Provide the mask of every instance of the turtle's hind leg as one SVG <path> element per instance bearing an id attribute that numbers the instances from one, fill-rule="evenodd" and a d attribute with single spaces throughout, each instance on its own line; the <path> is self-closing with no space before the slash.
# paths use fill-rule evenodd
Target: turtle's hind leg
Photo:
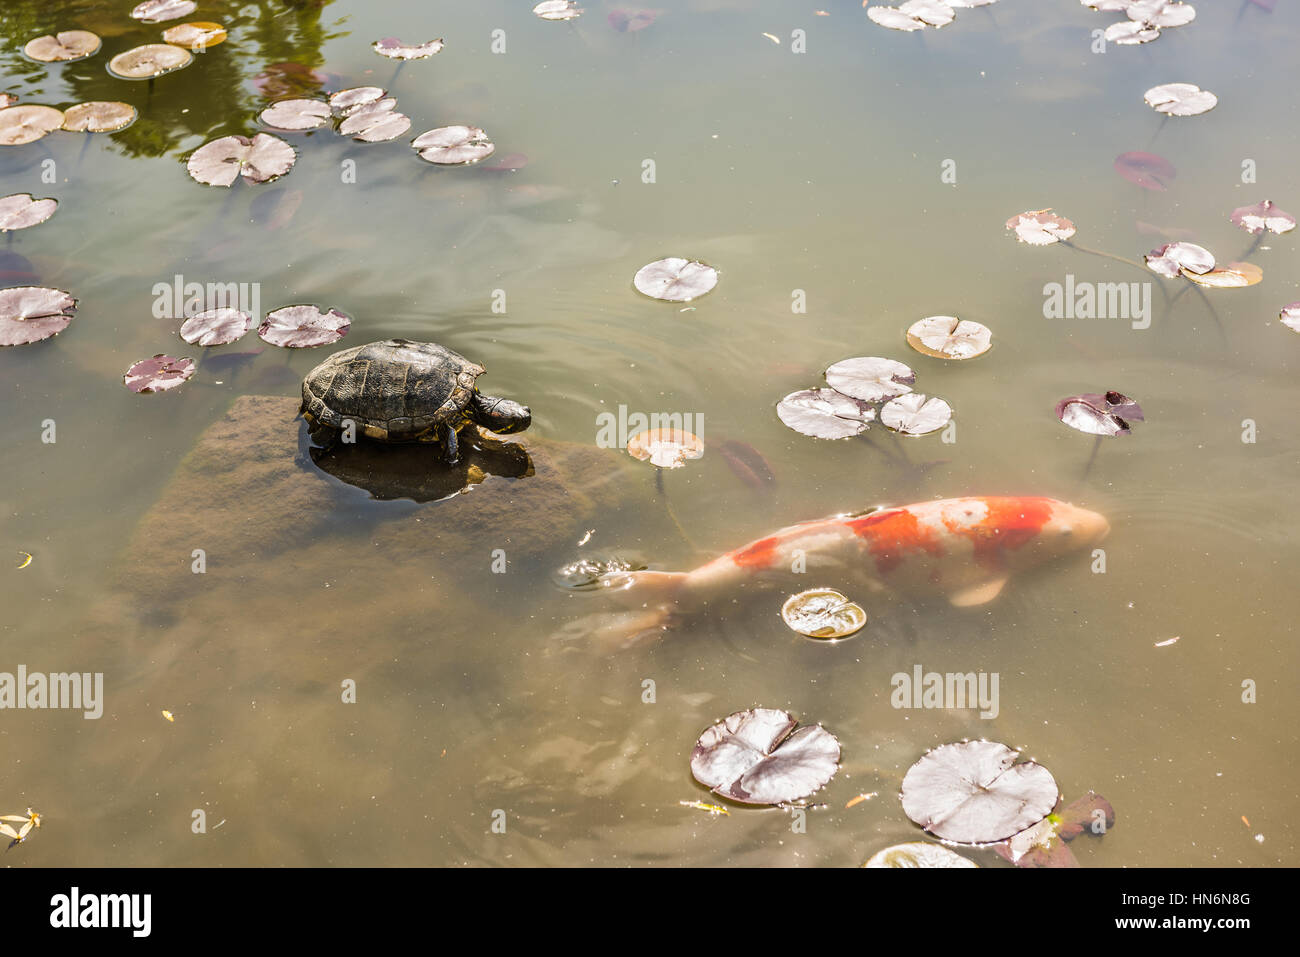
<path id="1" fill-rule="evenodd" d="M 459 460 L 458 450 L 459 452 L 458 433 L 456 428 L 446 425 L 443 439 L 445 450 L 445 460 L 448 465 L 456 465 Z"/>

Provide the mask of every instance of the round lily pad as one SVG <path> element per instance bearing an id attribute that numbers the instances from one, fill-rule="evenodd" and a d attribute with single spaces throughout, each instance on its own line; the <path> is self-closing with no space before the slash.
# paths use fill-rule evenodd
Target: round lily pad
<path id="1" fill-rule="evenodd" d="M 647 461 L 660 468 L 681 468 L 687 459 L 698 459 L 704 454 L 704 444 L 696 435 L 679 429 L 661 427 L 642 431 L 628 440 L 627 449 L 632 456 L 641 461 Z"/>
<path id="2" fill-rule="evenodd" d="M 23 51 L 27 57 L 42 62 L 65 62 L 83 59 L 98 52 L 102 44 L 100 37 L 90 31 L 80 30 L 71 30 L 35 38 L 26 44 Z"/>
<path id="3" fill-rule="evenodd" d="M 407 44 L 393 37 L 387 37 L 375 42 L 372 46 L 375 52 L 386 57 L 401 60 L 423 59 L 442 51 L 445 42 L 440 38 L 420 44 Z"/>
<path id="4" fill-rule="evenodd" d="M 417 136 L 411 143 L 412 148 L 416 149 L 420 157 L 428 162 L 440 165 L 469 165 L 480 161 L 495 152 L 495 146 L 481 128 L 458 125 L 430 130 Z"/>
<path id="5" fill-rule="evenodd" d="M 89 101 L 72 106 L 65 111 L 62 128 L 66 131 L 99 133 L 119 131 L 131 125 L 137 117 L 137 112 L 134 106 L 120 101 Z"/>
<path id="6" fill-rule="evenodd" d="M 1104 40 L 1121 45 L 1137 45 L 1153 41 L 1160 37 L 1160 29 L 1150 24 L 1133 21 L 1119 21 L 1108 26 L 1104 32 Z"/>
<path id="7" fill-rule="evenodd" d="M 1153 250 L 1144 257 L 1148 267 L 1157 273 L 1168 278 L 1197 275 L 1209 272 L 1215 265 L 1215 257 L 1203 247 L 1189 242 L 1175 242 L 1165 244 Z"/>
<path id="8" fill-rule="evenodd" d="M 40 139 L 52 131 L 60 128 L 64 121 L 64 114 L 59 110 L 43 105 L 24 104 L 0 109 L 0 145 L 24 145 Z"/>
<path id="9" fill-rule="evenodd" d="M 836 590 L 827 588 L 814 588 L 789 597 L 782 606 L 781 615 L 786 624 L 794 631 L 809 638 L 824 639 L 837 639 L 856 634 L 866 623 L 867 617 L 863 608 Z"/>
<path id="10" fill-rule="evenodd" d="M 1131 21 L 1147 24 L 1160 28 L 1171 28 L 1185 25 L 1193 21 L 1196 15 L 1195 9 L 1191 4 L 1169 0 L 1131 0 L 1124 9 Z"/>
<path id="11" fill-rule="evenodd" d="M 1242 288 L 1255 285 L 1262 281 L 1263 273 L 1261 268 L 1251 263 L 1235 262 L 1219 266 L 1202 274 L 1184 273 L 1186 278 L 1200 285 L 1212 288 Z"/>
<path id="12" fill-rule="evenodd" d="M 0 233 L 31 227 L 47 220 L 57 209 L 58 201 L 52 198 L 36 199 L 29 193 L 19 193 L 0 198 Z"/>
<path id="13" fill-rule="evenodd" d="M 867 402 L 876 402 L 909 392 L 915 381 L 915 372 L 903 363 L 883 357 L 855 357 L 838 361 L 827 369 L 825 375 L 827 383 L 835 390 L 849 397 Z"/>
<path id="14" fill-rule="evenodd" d="M 150 23 L 162 22 L 186 16 L 194 12 L 197 8 L 197 3 L 192 0 L 146 0 L 139 4 L 131 11 L 130 16 L 143 22 Z"/>
<path id="15" fill-rule="evenodd" d="M 119 78 L 130 79 L 151 79 L 186 67 L 193 62 L 193 56 L 189 51 L 164 43 L 140 45 L 117 55 L 109 61 L 108 71 Z"/>
<path id="16" fill-rule="evenodd" d="M 222 137 L 199 147 L 187 162 L 187 169 L 193 179 L 207 185 L 229 187 L 241 176 L 253 183 L 266 183 L 291 170 L 296 158 L 293 148 L 283 140 L 265 133 L 258 133 L 251 139 L 238 135 Z"/>
<path id="17" fill-rule="evenodd" d="M 1089 434 L 1104 436 L 1126 435 L 1131 433 L 1129 421 L 1144 421 L 1144 415 L 1139 404 L 1134 400 L 1114 390 L 1101 394 L 1090 393 L 1066 397 L 1057 403 L 1055 409 L 1057 417 L 1070 428 Z"/>
<path id="18" fill-rule="evenodd" d="M 880 422 L 888 428 L 905 435 L 916 436 L 928 434 L 943 428 L 952 418 L 953 410 L 945 400 L 937 397 L 928 397 L 921 393 L 909 393 L 890 400 L 880 409 Z"/>
<path id="19" fill-rule="evenodd" d="M 1235 209 L 1229 218 L 1232 223 L 1252 234 L 1259 234 L 1266 230 L 1278 234 L 1283 234 L 1295 228 L 1297 222 L 1295 217 L 1277 207 L 1271 200 L 1265 199 L 1260 203 Z"/>
<path id="20" fill-rule="evenodd" d="M 180 386 L 194 374 L 196 366 L 192 359 L 171 357 L 163 354 L 159 354 L 149 359 L 141 360 L 132 365 L 124 375 L 124 385 L 134 393 L 147 394 L 166 391 Z"/>
<path id="21" fill-rule="evenodd" d="M 688 302 L 711 291 L 717 284 L 719 276 L 718 270 L 702 262 L 674 257 L 670 257 L 649 264 L 638 270 L 633 279 L 633 285 L 641 293 L 652 298 L 675 302 Z"/>
<path id="22" fill-rule="evenodd" d="M 533 8 L 533 13 L 542 19 L 560 21 L 573 19 L 581 15 L 582 10 L 574 0 L 544 0 Z"/>
<path id="23" fill-rule="evenodd" d="M 224 42 L 227 38 L 227 31 L 220 23 L 201 21 L 194 21 L 170 27 L 163 32 L 163 39 L 166 43 L 174 45 L 196 52 L 204 52 L 209 48 Z"/>
<path id="24" fill-rule="evenodd" d="M 879 6 L 871 6 L 867 8 L 867 16 L 877 24 L 887 28 L 906 32 L 910 32 L 926 28 L 926 23 L 903 12 L 899 8 Z"/>
<path id="25" fill-rule="evenodd" d="M 786 396 L 777 405 L 777 415 L 785 425 L 801 434 L 823 439 L 843 439 L 855 436 L 867 430 L 871 421 L 876 418 L 876 411 L 867 401 L 856 399 L 830 388 L 797 391 Z"/>
<path id="26" fill-rule="evenodd" d="M 930 26 L 941 27 L 951 23 L 955 17 L 955 13 L 951 5 L 941 0 L 907 0 L 898 6 L 899 12 L 919 20 Z"/>
<path id="27" fill-rule="evenodd" d="M 188 343 L 206 347 L 223 345 L 237 341 L 253 328 L 255 321 L 251 315 L 235 308 L 221 307 L 198 313 L 186 320 L 179 330 L 180 337 Z"/>
<path id="28" fill-rule="evenodd" d="M 1016 763 L 1019 753 L 1003 744 L 984 740 L 943 745 L 926 753 L 905 775 L 901 794 L 903 809 L 910 819 L 940 839 L 963 844 L 985 844 L 1003 840 L 1043 820 L 1060 799 L 1056 783 L 1049 770 L 1031 761 Z"/>
<path id="29" fill-rule="evenodd" d="M 264 109 L 259 116 L 259 121 L 265 125 L 279 130 L 298 131 L 317 129 L 329 123 L 332 115 L 330 104 L 322 100 L 303 98 L 292 98 L 279 101 Z"/>
<path id="30" fill-rule="evenodd" d="M 1007 228 L 1014 231 L 1019 241 L 1035 245 L 1046 245 L 1069 239 L 1077 230 L 1072 221 L 1054 214 L 1048 209 L 1025 212 L 1012 217 L 1005 224 Z"/>
<path id="31" fill-rule="evenodd" d="M 1150 88 L 1144 95 L 1145 102 L 1155 110 L 1173 116 L 1190 116 L 1202 114 L 1212 109 L 1217 103 L 1217 96 L 1190 83 L 1171 83 Z"/>
<path id="32" fill-rule="evenodd" d="M 411 126 L 410 118 L 404 114 L 393 111 L 389 100 L 381 100 L 370 106 L 363 108 L 352 113 L 340 123 L 339 132 L 344 135 L 348 135 L 361 142 L 387 142 L 407 132 Z"/>
<path id="33" fill-rule="evenodd" d="M 1286 306 L 1281 310 L 1280 319 L 1286 326 L 1296 332 L 1300 332 L 1300 302 L 1295 302 Z"/>
<path id="34" fill-rule="evenodd" d="M 45 287 L 22 286 L 0 289 L 0 346 L 10 346 L 34 343 L 52 337 L 65 329 L 74 317 L 77 300 L 65 291 Z"/>
<path id="35" fill-rule="evenodd" d="M 704 731 L 697 741 L 691 756 L 691 770 L 695 779 L 721 797 L 744 804 L 769 805 L 797 801 L 814 793 L 826 785 L 838 770 L 840 747 L 835 737 L 818 724 L 796 729 L 798 722 L 788 711 L 758 708 L 735 713 Z"/>
<path id="36" fill-rule="evenodd" d="M 340 340 L 350 330 L 351 318 L 333 309 L 323 313 L 318 306 L 307 304 L 298 304 L 280 308 L 268 313 L 258 330 L 258 335 L 265 341 L 273 345 L 295 348 L 308 348 L 332 344 Z"/>
<path id="37" fill-rule="evenodd" d="M 330 95 L 328 101 L 334 112 L 340 116 L 346 116 L 350 113 L 382 99 L 385 95 L 385 90 L 378 87 L 364 86 L 345 89 Z"/>
<path id="38" fill-rule="evenodd" d="M 927 842 L 910 842 L 891 846 L 876 853 L 862 866 L 866 868 L 972 868 L 979 867 L 976 863 L 940 845 Z"/>
<path id="39" fill-rule="evenodd" d="M 989 328 L 978 322 L 947 316 L 935 316 L 920 320 L 908 328 L 906 336 L 908 343 L 919 352 L 932 357 L 957 360 L 965 360 L 981 356 L 990 349 L 992 334 Z"/>

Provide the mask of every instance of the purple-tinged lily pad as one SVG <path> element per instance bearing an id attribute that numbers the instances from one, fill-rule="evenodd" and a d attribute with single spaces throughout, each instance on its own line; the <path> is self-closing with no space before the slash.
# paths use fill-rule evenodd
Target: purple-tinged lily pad
<path id="1" fill-rule="evenodd" d="M 375 103 L 385 97 L 385 92 L 382 88 L 371 86 L 364 86 L 345 89 L 330 95 L 328 101 L 335 114 L 339 116 L 346 116 L 353 112 Z"/>
<path id="2" fill-rule="evenodd" d="M 953 410 L 945 400 L 920 393 L 908 393 L 889 400 L 880 409 L 880 423 L 890 429 L 905 435 L 914 436 L 929 434 L 946 426 L 952 420 Z"/>
<path id="3" fill-rule="evenodd" d="M 1114 160 L 1114 168 L 1123 178 L 1145 189 L 1156 191 L 1165 191 L 1176 175 L 1175 167 L 1166 159 L 1156 154 L 1139 151 L 1122 153 Z"/>
<path id="4" fill-rule="evenodd" d="M 1035 245 L 1047 245 L 1071 238 L 1077 230 L 1072 221 L 1053 214 L 1050 207 L 1042 210 L 1025 212 L 1012 217 L 1006 223 L 1006 228 L 1013 230 L 1019 241 Z"/>
<path id="5" fill-rule="evenodd" d="M 0 233 L 31 227 L 47 220 L 57 209 L 58 201 L 52 198 L 36 199 L 29 193 L 19 193 L 0 198 Z"/>
<path id="6" fill-rule="evenodd" d="M 1202 114 L 1212 109 L 1218 102 L 1217 96 L 1211 92 L 1202 90 L 1196 85 L 1188 83 L 1169 83 L 1150 88 L 1144 95 L 1145 102 L 1152 108 L 1162 113 L 1173 116 L 1190 116 Z"/>
<path id="7" fill-rule="evenodd" d="M 874 854 L 862 867 L 867 868 L 972 868 L 979 867 L 976 863 L 940 845 L 927 842 L 909 842 L 888 847 Z"/>
<path id="8" fill-rule="evenodd" d="M 1115 819 L 1114 809 L 1103 796 L 1091 792 L 1045 818 L 1037 824 L 994 846 L 993 850 L 1000 856 L 1019 867 L 1030 868 L 1072 868 L 1080 865 L 1067 844 L 1086 830 L 1092 831 L 1095 825 L 1101 825 L 1095 832 L 1104 834 L 1113 826 Z"/>
<path id="9" fill-rule="evenodd" d="M 444 46 L 444 40 L 440 38 L 420 44 L 406 44 L 394 37 L 387 37 L 373 43 L 372 48 L 376 53 L 394 59 L 407 60 L 428 58 L 441 51 Z"/>
<path id="10" fill-rule="evenodd" d="M 1126 7 L 1126 13 L 1131 21 L 1148 24 L 1158 28 L 1169 28 L 1183 26 L 1195 19 L 1196 13 L 1193 5 L 1176 0 L 1135 0 Z"/>
<path id="11" fill-rule="evenodd" d="M 469 126 L 455 125 L 426 131 L 412 140 L 411 145 L 422 159 L 438 165 L 470 165 L 488 157 L 495 151 L 495 146 L 482 129 Z"/>
<path id="12" fill-rule="evenodd" d="M 116 132 L 126 128 L 134 122 L 137 116 L 135 107 L 127 103 L 116 101 L 89 101 L 72 106 L 65 111 L 62 128 L 67 131 L 97 133 Z"/>
<path id="13" fill-rule="evenodd" d="M 183 48 L 165 44 L 147 44 L 136 47 L 114 56 L 108 63 L 108 72 L 117 77 L 127 79 L 151 79 L 189 66 L 193 61 L 193 54 Z"/>
<path id="14" fill-rule="evenodd" d="M 26 44 L 23 51 L 27 57 L 42 62 L 68 62 L 83 59 L 93 55 L 101 49 L 102 42 L 99 36 L 89 31 L 81 30 L 71 30 L 35 38 Z"/>
<path id="15" fill-rule="evenodd" d="M 1132 432 L 1128 421 L 1144 421 L 1144 416 L 1139 404 L 1134 400 L 1115 391 L 1109 391 L 1103 394 L 1082 394 L 1064 398 L 1056 404 L 1055 413 L 1064 424 L 1078 431 L 1099 436 L 1127 435 Z"/>
<path id="16" fill-rule="evenodd" d="M 642 294 L 655 299 L 674 302 L 688 302 L 709 292 L 717 285 L 719 274 L 717 269 L 702 262 L 676 257 L 669 257 L 643 266 L 634 276 L 633 285 Z"/>
<path id="17" fill-rule="evenodd" d="M 649 26 L 656 20 L 661 11 L 655 10 L 630 10 L 616 9 L 608 14 L 607 19 L 612 28 L 620 32 L 636 32 Z"/>
<path id="18" fill-rule="evenodd" d="M 294 166 L 296 155 L 292 147 L 283 140 L 265 133 L 258 133 L 251 139 L 238 135 L 222 137 L 203 145 L 192 154 L 187 164 L 188 173 L 199 183 L 216 186 L 229 187 L 241 176 L 253 183 L 266 183 L 286 173 Z"/>
<path id="19" fill-rule="evenodd" d="M 367 107 L 353 112 L 343 120 L 339 127 L 339 132 L 344 135 L 351 135 L 356 141 L 369 142 L 384 142 L 392 140 L 406 133 L 411 128 L 411 119 L 403 113 L 394 112 L 390 106 L 386 106 L 389 100 L 380 100 L 372 107 Z"/>
<path id="20" fill-rule="evenodd" d="M 1016 763 L 1019 753 L 1003 744 L 983 740 L 943 745 L 928 752 L 909 769 L 903 780 L 901 798 L 904 811 L 913 822 L 943 840 L 964 844 L 983 844 L 1003 840 L 1039 822 L 1055 807 L 1059 797 L 1056 781 L 1047 769 L 1031 761 Z"/>
<path id="21" fill-rule="evenodd" d="M 43 105 L 26 104 L 0 109 L 0 146 L 24 145 L 40 139 L 49 133 L 60 128 L 64 121 L 64 114 L 59 110 Z"/>
<path id="22" fill-rule="evenodd" d="M 1297 223 L 1296 218 L 1277 207 L 1271 200 L 1265 199 L 1260 203 L 1235 209 L 1229 217 L 1232 223 L 1252 234 L 1259 234 L 1266 230 L 1278 234 L 1283 234 L 1295 228 Z"/>
<path id="23" fill-rule="evenodd" d="M 899 5 L 898 10 L 905 15 L 919 20 L 930 26 L 941 27 L 951 23 L 955 17 L 955 13 L 951 5 L 941 0 L 907 0 Z"/>
<path id="24" fill-rule="evenodd" d="M 258 330 L 258 334 L 264 341 L 277 346 L 296 348 L 307 348 L 333 344 L 345 336 L 351 327 L 350 317 L 332 309 L 324 313 L 317 306 L 309 304 L 298 304 L 280 308 L 268 313 Z"/>
<path id="25" fill-rule="evenodd" d="M 932 316 L 918 321 L 910 326 L 905 336 L 911 347 L 927 356 L 961 361 L 978 357 L 991 349 L 992 332 L 988 327 L 980 323 L 949 316 Z"/>
<path id="26" fill-rule="evenodd" d="M 807 436 L 823 439 L 843 439 L 855 436 L 867 430 L 871 421 L 876 418 L 876 411 L 868 402 L 850 397 L 830 388 L 796 391 L 783 398 L 776 406 L 778 417 L 788 427 Z"/>
<path id="27" fill-rule="evenodd" d="M 1300 332 L 1300 302 L 1295 302 L 1286 306 L 1281 310 L 1280 319 L 1286 326 L 1296 332 Z"/>
<path id="28" fill-rule="evenodd" d="M 1149 268 L 1167 278 L 1207 273 L 1215 267 L 1215 257 L 1203 247 L 1189 242 L 1175 242 L 1165 244 L 1153 250 L 1144 257 Z"/>
<path id="29" fill-rule="evenodd" d="M 848 397 L 864 402 L 876 402 L 910 392 L 915 380 L 915 373 L 911 368 L 895 360 L 879 357 L 854 357 L 836 362 L 826 369 L 825 377 L 828 384 L 836 391 Z"/>
<path id="30" fill-rule="evenodd" d="M 541 19 L 560 21 L 573 19 L 581 15 L 582 10 L 574 0 L 544 0 L 534 7 L 532 12 Z"/>
<path id="31" fill-rule="evenodd" d="M 124 383 L 130 391 L 141 394 L 147 394 L 165 391 L 178 387 L 191 377 L 197 369 L 194 361 L 187 357 L 177 358 L 159 354 L 149 359 L 141 360 L 132 365 L 124 375 Z"/>
<path id="32" fill-rule="evenodd" d="M 219 307 L 198 313 L 186 320 L 179 330 L 180 337 L 188 343 L 205 347 L 224 345 L 237 341 L 253 328 L 255 321 L 251 315 L 235 308 Z"/>
<path id="33" fill-rule="evenodd" d="M 330 104 L 322 100 L 305 98 L 293 98 L 278 101 L 263 110 L 259 116 L 259 121 L 269 127 L 284 131 L 303 131 L 316 129 L 326 125 L 331 119 L 332 113 Z"/>
<path id="34" fill-rule="evenodd" d="M 793 802 L 807 797 L 824 787 L 837 772 L 841 749 L 835 737 L 818 724 L 796 729 L 798 722 L 788 711 L 757 708 L 735 713 L 702 732 L 691 755 L 691 770 L 695 779 L 721 797 L 744 804 L 769 805 Z"/>
<path id="35" fill-rule="evenodd" d="M 155 23 L 168 21 L 189 15 L 197 9 L 197 3 L 192 0 L 146 0 L 135 7 L 130 13 L 131 17 L 146 23 Z"/>
<path id="36" fill-rule="evenodd" d="M 21 286 L 0 289 L 0 346 L 12 346 L 34 343 L 51 337 L 63 331 L 74 317 L 77 300 L 65 291 L 46 287 Z"/>

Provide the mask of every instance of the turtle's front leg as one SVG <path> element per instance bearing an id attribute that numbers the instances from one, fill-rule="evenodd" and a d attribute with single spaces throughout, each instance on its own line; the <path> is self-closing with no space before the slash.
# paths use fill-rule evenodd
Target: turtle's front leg
<path id="1" fill-rule="evenodd" d="M 457 429 L 451 426 L 446 426 L 444 438 L 446 461 L 448 465 L 455 465 L 458 461 L 458 436 Z"/>

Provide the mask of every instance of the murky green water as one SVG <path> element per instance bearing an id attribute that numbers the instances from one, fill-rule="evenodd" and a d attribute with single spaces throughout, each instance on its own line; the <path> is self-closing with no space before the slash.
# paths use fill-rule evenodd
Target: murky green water
<path id="1" fill-rule="evenodd" d="M 1015 243 L 1001 224 L 1016 212 L 1050 206 L 1079 225 L 1078 243 L 1134 259 L 1163 241 L 1136 224 L 1183 229 L 1228 261 L 1251 245 L 1227 213 L 1267 197 L 1293 212 L 1300 204 L 1293 64 L 1300 11 L 1200 2 L 1197 21 L 1148 45 L 1090 53 L 1091 32 L 1115 19 L 1068 0 L 1008 0 L 915 36 L 875 27 L 854 0 L 795 5 L 770 0 L 674 2 L 649 29 L 619 34 L 598 1 L 574 24 L 540 22 L 525 3 L 201 3 L 195 18 L 225 22 L 231 38 L 153 88 L 109 77 L 107 59 L 163 29 L 127 19 L 128 4 L 7 1 L 0 13 L 0 87 L 34 104 L 124 99 L 142 111 L 136 126 L 114 135 L 54 134 L 33 145 L 0 148 L 0 190 L 60 199 L 50 222 L 13 235 L 4 281 L 63 287 L 82 300 L 74 324 L 48 343 L 2 350 L 0 546 L 35 558 L 0 574 L 2 670 L 103 672 L 103 718 L 67 711 L 0 711 L 0 812 L 36 807 L 47 825 L 5 864 L 856 864 L 888 844 L 920 837 L 894 797 L 901 775 L 927 747 L 978 735 L 1020 747 L 1052 770 L 1067 800 L 1095 788 L 1117 808 L 1114 831 L 1074 846 L 1085 866 L 1296 864 L 1295 696 L 1297 397 L 1300 339 L 1275 318 L 1299 294 L 1295 234 L 1267 239 L 1250 257 L 1266 275 L 1254 288 L 1209 293 L 1223 330 L 1191 293 L 1141 331 L 1122 319 L 1044 319 L 1044 283 L 1158 281 L 1111 260 Z M 628 410 L 703 415 L 705 440 L 742 440 L 762 452 L 778 479 L 767 495 L 744 486 L 716 453 L 665 476 L 668 494 L 697 551 L 670 524 L 649 468 L 628 470 L 592 517 L 558 504 L 519 510 L 519 539 L 556 530 L 549 550 L 442 527 L 449 505 L 371 501 L 362 491 L 313 502 L 278 500 L 254 485 L 178 510 L 213 533 L 175 535 L 154 509 L 179 462 L 239 395 L 287 395 L 328 350 L 266 351 L 236 376 L 206 370 L 172 395 L 134 396 L 120 382 L 130 363 L 159 352 L 194 354 L 154 312 L 155 285 L 185 280 L 258 284 L 262 311 L 302 300 L 344 310 L 356 320 L 344 346 L 397 335 L 440 341 L 488 366 L 482 385 L 530 403 L 536 439 L 595 445 L 599 412 Z M 794 637 L 776 615 L 783 594 L 741 595 L 725 618 L 701 618 L 655 645 L 614 653 L 553 636 L 605 606 L 554 586 L 552 571 L 582 554 L 635 554 L 661 568 L 687 568 L 786 523 L 872 505 L 966 494 L 1043 494 L 1078 502 L 1111 518 L 1105 575 L 1083 555 L 1014 582 L 995 603 L 971 610 L 873 599 L 863 635 L 833 647 Z M 328 89 L 390 81 L 394 67 L 369 47 L 383 35 L 448 41 L 437 58 L 407 64 L 391 87 L 413 130 L 470 122 L 529 163 L 514 173 L 430 167 L 399 141 L 361 146 L 330 132 L 285 135 L 300 152 L 292 173 L 272 186 L 206 189 L 188 178 L 181 158 L 213 136 L 253 132 L 264 100 L 250 81 L 271 63 L 296 62 L 329 74 Z M 686 766 L 695 736 L 716 718 L 753 705 L 787 708 L 839 736 L 844 764 L 800 835 L 782 811 L 737 811 L 717 819 L 677 803 L 705 797 Z M 774 402 L 852 354 L 899 357 L 957 410 L 957 441 L 913 440 L 909 455 L 938 464 L 917 474 L 863 443 L 808 440 L 778 422 Z M 924 670 L 999 673 L 1000 715 L 891 708 L 891 674 Z M 1129 438 L 1107 442 L 1084 478 L 1091 442 L 1053 418 L 1058 397 L 1111 388 L 1140 399 L 1148 419 Z M 702 258 L 723 270 L 721 284 L 690 311 L 638 297 L 629 284 L 639 266 L 668 254 Z M 935 313 L 991 325 L 995 350 L 972 363 L 947 364 L 911 353 L 902 330 Z M 243 552 L 217 555 L 198 585 L 141 589 L 131 542 L 150 541 L 180 569 L 234 528 Z M 79 64 L 33 65 L 18 52 L 27 38 L 77 26 L 103 35 L 104 50 Z M 1221 98 L 1213 113 L 1165 123 L 1141 101 L 1148 86 L 1193 81 Z M 1168 192 L 1144 192 L 1113 172 L 1113 157 L 1131 149 L 1161 153 L 1178 168 Z M 265 194 L 298 210 L 283 224 L 251 204 Z M 568 479 L 577 492 L 608 477 L 590 468 Z M 194 809 L 207 811 L 207 834 L 191 833 Z M 504 576 L 490 571 L 498 547 L 511 559 Z M 356 681 L 357 703 L 340 702 L 343 680 Z"/>

